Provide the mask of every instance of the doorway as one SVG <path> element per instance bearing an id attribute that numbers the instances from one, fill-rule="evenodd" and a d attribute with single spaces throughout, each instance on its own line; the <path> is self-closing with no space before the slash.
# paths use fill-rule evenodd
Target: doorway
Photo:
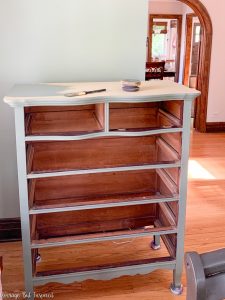
<path id="1" fill-rule="evenodd" d="M 178 82 L 179 76 L 180 57 L 181 45 L 182 23 L 182 15 L 162 14 L 150 14 L 149 17 L 148 33 L 147 56 L 147 62 L 158 61 L 165 61 L 165 66 L 164 77 L 174 78 L 174 81 Z"/>
<path id="2" fill-rule="evenodd" d="M 212 36 L 213 32 L 211 19 L 207 10 L 200 0 L 179 0 L 175 1 L 170 1 L 170 2 L 186 4 L 193 12 L 198 18 L 201 25 L 201 33 L 200 31 L 201 38 L 201 42 L 199 48 L 199 53 L 198 72 L 196 82 L 196 89 L 200 91 L 201 93 L 196 102 L 195 121 L 194 125 L 195 129 L 201 132 L 206 132 L 207 128 L 207 105 L 208 101 L 209 81 L 210 70 L 211 60 L 212 40 Z M 163 5 L 157 4 L 157 14 L 159 9 L 162 9 Z M 147 44 L 149 47 L 149 40 Z M 148 12 L 151 14 L 151 11 Z"/>
<path id="3" fill-rule="evenodd" d="M 200 0 L 177 0 L 183 3 L 190 7 L 194 12 L 194 13 L 198 18 L 201 25 L 201 30 L 200 34 L 201 36 L 201 40 L 199 52 L 198 73 L 196 85 L 196 89 L 202 92 L 201 93 L 196 102 L 195 109 L 195 114 L 194 125 L 195 129 L 201 132 L 206 132 L 207 128 L 207 105 L 208 101 L 209 81 L 210 67 L 211 61 L 212 39 L 213 30 L 212 26 L 212 22 L 209 14 L 205 6 L 201 2 Z"/>

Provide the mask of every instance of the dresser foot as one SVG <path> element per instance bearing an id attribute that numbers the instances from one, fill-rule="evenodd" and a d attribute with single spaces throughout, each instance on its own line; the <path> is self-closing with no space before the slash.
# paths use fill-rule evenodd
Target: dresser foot
<path id="1" fill-rule="evenodd" d="M 150 247 L 154 250 L 159 250 L 161 248 L 160 244 L 155 244 L 154 239 L 152 242 L 151 240 Z"/>
<path id="2" fill-rule="evenodd" d="M 41 262 L 41 255 L 38 253 L 37 252 L 36 260 L 37 264 L 39 262 Z"/>
<path id="3" fill-rule="evenodd" d="M 175 295 L 181 295 L 183 291 L 183 285 L 181 285 L 178 287 L 177 287 L 173 284 L 171 284 L 170 288 L 171 292 Z"/>

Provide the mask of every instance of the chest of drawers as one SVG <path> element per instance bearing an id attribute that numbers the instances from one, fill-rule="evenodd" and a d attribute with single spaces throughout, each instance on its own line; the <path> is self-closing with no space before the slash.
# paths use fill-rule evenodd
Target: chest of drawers
<path id="1" fill-rule="evenodd" d="M 33 286 L 53 282 L 69 283 L 89 279 L 109 279 L 127 274 L 145 274 L 157 269 L 173 269 L 172 291 L 180 293 L 183 254 L 185 214 L 187 183 L 187 167 L 189 151 L 189 143 L 191 108 L 192 100 L 198 96 L 199 92 L 168 81 L 155 81 L 143 82 L 139 92 L 131 93 L 122 91 L 119 82 L 59 84 L 45 84 L 21 86 L 15 86 L 3 100 L 15 109 L 18 172 L 26 289 L 27 292 L 33 292 Z M 160 242 L 164 243 L 168 252 L 167 256 L 114 263 L 107 262 L 96 266 L 39 271 L 37 265 L 37 258 L 43 248 L 62 247 L 88 243 L 94 243 L 127 239 L 131 239 L 146 236 L 153 237 L 150 252 L 160 248 Z M 63 94 L 73 91 L 91 90 L 105 88 L 107 92 L 69 98 Z"/>

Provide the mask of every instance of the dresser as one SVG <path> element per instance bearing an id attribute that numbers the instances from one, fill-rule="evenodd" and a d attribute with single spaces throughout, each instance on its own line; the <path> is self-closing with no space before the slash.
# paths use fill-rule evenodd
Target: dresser
<path id="1" fill-rule="evenodd" d="M 184 237 L 190 126 L 192 101 L 201 93 L 197 91 L 169 81 L 142 82 L 139 92 L 128 92 L 122 91 L 120 82 L 75 83 L 20 85 L 14 86 L 3 100 L 15 110 L 18 175 L 26 292 L 33 293 L 33 287 L 52 282 L 61 282 L 67 284 L 88 279 L 102 279 L 107 280 L 124 275 L 146 274 L 157 269 L 168 269 L 173 271 L 173 281 L 170 288 L 176 295 L 182 292 L 181 278 L 184 249 Z M 149 237 L 150 244 L 149 249 L 150 254 L 160 250 L 161 244 L 165 245 L 168 255 L 159 255 L 144 259 L 126 259 L 122 262 L 112 263 L 107 260 L 101 265 L 39 271 L 37 266 L 43 249 L 51 249 L 55 247 L 74 247 L 74 245 L 92 243 L 94 252 L 96 243 L 107 241 L 132 240 L 140 237 Z M 66 93 L 92 90 L 106 89 L 105 92 L 80 96 L 66 97 Z"/>

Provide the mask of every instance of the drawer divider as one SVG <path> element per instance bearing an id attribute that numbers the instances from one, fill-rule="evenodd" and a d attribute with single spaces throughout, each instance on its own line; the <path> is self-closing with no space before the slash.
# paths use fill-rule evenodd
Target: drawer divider
<path id="1" fill-rule="evenodd" d="M 179 193 L 177 185 L 175 183 L 165 171 L 166 170 L 158 169 L 157 168 L 156 172 L 160 177 L 167 187 L 175 197 Z"/>

